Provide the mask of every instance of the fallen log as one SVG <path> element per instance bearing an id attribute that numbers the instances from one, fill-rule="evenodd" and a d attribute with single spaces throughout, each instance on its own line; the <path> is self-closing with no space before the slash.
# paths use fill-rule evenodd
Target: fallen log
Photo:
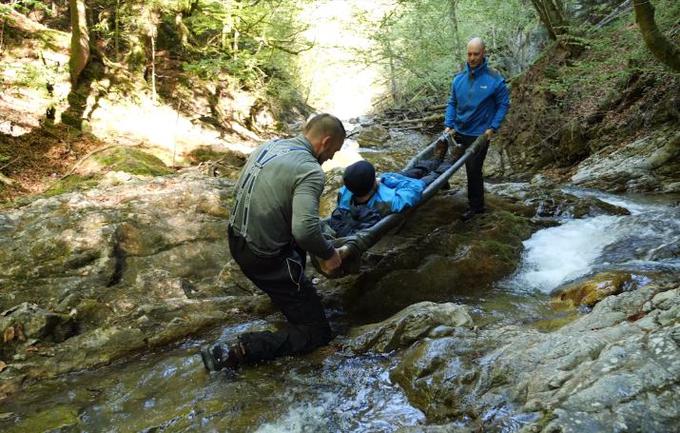
<path id="1" fill-rule="evenodd" d="M 395 124 L 403 124 L 422 123 L 439 121 L 444 119 L 444 114 L 442 113 L 440 114 L 434 114 L 432 115 L 419 118 L 411 119 L 407 119 L 394 122 L 392 123 Z"/>

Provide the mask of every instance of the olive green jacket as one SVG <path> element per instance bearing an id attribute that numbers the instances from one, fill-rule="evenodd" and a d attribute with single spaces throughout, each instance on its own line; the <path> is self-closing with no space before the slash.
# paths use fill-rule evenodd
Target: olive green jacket
<path id="1" fill-rule="evenodd" d="M 293 240 L 301 248 L 314 255 L 327 260 L 333 255 L 333 245 L 322 236 L 319 217 L 319 200 L 323 190 L 325 176 L 308 140 L 302 135 L 294 138 L 268 142 L 258 147 L 249 157 L 239 179 L 236 190 L 236 200 L 230 221 L 233 231 L 245 238 L 249 247 L 255 254 L 266 257 L 276 256 L 289 246 Z"/>

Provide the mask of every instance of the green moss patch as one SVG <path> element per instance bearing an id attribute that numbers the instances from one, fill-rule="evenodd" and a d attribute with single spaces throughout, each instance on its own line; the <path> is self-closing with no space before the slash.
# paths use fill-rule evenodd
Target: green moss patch
<path id="1" fill-rule="evenodd" d="M 93 156 L 93 158 L 96 162 L 105 171 L 120 171 L 135 175 L 146 176 L 160 176 L 172 173 L 172 170 L 165 165 L 159 158 L 138 149 L 120 146 L 111 148 L 103 151 Z"/>
<path id="2" fill-rule="evenodd" d="M 97 186 L 97 185 L 102 176 L 94 175 L 89 175 L 85 176 L 77 175 L 70 175 L 58 181 L 47 189 L 42 195 L 42 197 L 50 197 L 70 192 L 86 190 Z"/>
<path id="3" fill-rule="evenodd" d="M 243 166 L 245 164 L 246 156 L 241 153 L 229 150 L 217 150 L 210 146 L 201 146 L 193 150 L 186 155 L 187 160 L 192 164 L 198 164 L 202 162 L 215 161 L 220 161 L 232 166 L 239 167 Z"/>

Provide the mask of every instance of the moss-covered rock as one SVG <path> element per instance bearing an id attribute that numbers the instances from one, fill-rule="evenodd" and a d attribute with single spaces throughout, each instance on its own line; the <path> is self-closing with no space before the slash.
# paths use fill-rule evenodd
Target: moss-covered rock
<path id="1" fill-rule="evenodd" d="M 625 290 L 629 290 L 633 288 L 635 284 L 630 273 L 624 272 L 605 272 L 561 287 L 555 290 L 551 295 L 551 305 L 556 309 L 561 310 L 578 308 L 579 306 L 592 307 L 598 302 L 610 295 L 617 294 Z"/>
<path id="2" fill-rule="evenodd" d="M 42 197 L 50 197 L 70 192 L 86 190 L 97 186 L 101 177 L 100 175 L 85 175 L 71 174 L 62 179 L 59 180 L 50 186 L 47 190 L 42 193 Z"/>
<path id="3" fill-rule="evenodd" d="M 147 347 L 167 344 L 195 331 L 238 317 L 238 312 L 254 308 L 262 309 L 263 298 L 252 295 L 255 291 L 230 260 L 226 232 L 228 213 L 226 207 L 233 183 L 194 172 L 174 177 L 159 177 L 143 182 L 136 182 L 38 199 L 21 208 L 0 213 L 0 311 L 9 310 L 0 320 L 0 331 L 7 331 L 7 344 L 0 346 L 1 360 L 9 364 L 2 377 L 14 386 L 3 392 L 15 389 L 24 378 L 46 377 L 106 363 Z"/>
<path id="4" fill-rule="evenodd" d="M 172 173 L 172 170 L 165 165 L 160 159 L 153 155 L 137 148 L 122 146 L 115 146 L 94 154 L 84 165 L 82 170 L 87 173 L 97 173 L 107 171 L 115 171 L 124 172 L 139 176 L 160 176 Z"/>
<path id="5" fill-rule="evenodd" d="M 450 196 L 433 199 L 433 203 L 412 215 L 399 234 L 384 243 L 382 248 L 376 247 L 366 259 L 376 263 L 360 275 L 346 297 L 346 308 L 363 322 L 382 320 L 411 304 L 423 301 L 445 302 L 457 296 L 480 292 L 488 289 L 492 283 L 511 273 L 516 267 L 522 252 L 522 241 L 530 236 L 534 228 L 528 217 L 521 215 L 526 209 L 489 197 L 489 201 L 493 203 L 493 209 L 465 224 L 457 219 L 465 206 Z"/>
<path id="6" fill-rule="evenodd" d="M 374 125 L 364 128 L 362 128 L 356 138 L 357 142 L 364 147 L 384 147 L 386 143 L 390 138 L 390 134 L 388 130 L 383 127 L 379 125 Z"/>
<path id="7" fill-rule="evenodd" d="M 9 433 L 32 432 L 48 432 L 71 431 L 70 428 L 76 427 L 79 424 L 77 411 L 73 408 L 68 406 L 57 406 L 43 411 L 32 416 L 26 420 L 17 424 L 6 432 Z"/>

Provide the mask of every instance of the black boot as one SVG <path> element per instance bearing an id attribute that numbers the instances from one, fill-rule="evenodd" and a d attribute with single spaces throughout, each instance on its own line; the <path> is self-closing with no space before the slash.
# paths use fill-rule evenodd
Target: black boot
<path id="1" fill-rule="evenodd" d="M 468 221 L 475 217 L 476 215 L 485 213 L 485 209 L 477 209 L 479 210 L 473 209 L 469 209 L 463 213 L 459 218 L 463 221 Z"/>
<path id="2" fill-rule="evenodd" d="M 204 366 L 209 371 L 219 371 L 226 368 L 227 369 L 234 370 L 245 361 L 245 352 L 241 344 L 238 343 L 230 347 L 222 343 L 215 343 L 215 344 L 202 347 L 200 352 Z"/>

